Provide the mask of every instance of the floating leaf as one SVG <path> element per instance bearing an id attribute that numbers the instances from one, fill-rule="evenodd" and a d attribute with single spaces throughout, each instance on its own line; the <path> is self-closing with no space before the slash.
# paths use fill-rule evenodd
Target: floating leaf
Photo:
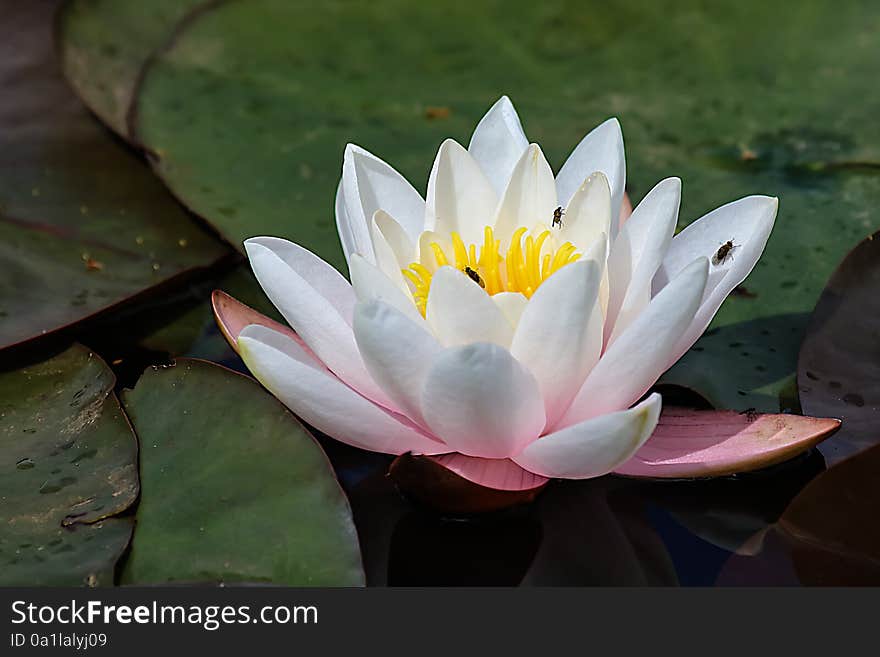
<path id="1" fill-rule="evenodd" d="M 73 96 L 62 77 L 52 51 L 52 11 L 57 3 L 0 1 L 0 13 L 3 17 L 0 39 L 0 83 L 5 100 L 0 107 L 0 268 L 4 273 L 0 286 L 0 347 L 22 342 L 76 322 L 195 268 L 208 266 L 227 252 L 221 244 L 200 230 L 154 177 L 142 161 L 111 138 Z"/>
<path id="2" fill-rule="evenodd" d="M 132 528 L 131 520 L 114 517 L 135 502 L 138 492 L 136 439 L 113 391 L 115 380 L 111 371 L 100 359 L 83 347 L 75 346 L 48 360 L 0 374 L 0 527 L 0 585 L 112 585 L 114 565 L 128 543 Z"/>
<path id="3" fill-rule="evenodd" d="M 798 381 L 801 404 L 805 412 L 841 418 L 843 422 L 841 430 L 835 437 L 820 448 L 830 464 L 880 442 L 880 293 L 880 233 L 876 233 L 855 247 L 834 272 L 817 304 L 801 349 L 798 366 Z"/>
<path id="4" fill-rule="evenodd" d="M 671 407 L 664 408 L 658 425 L 651 437 L 632 459 L 615 470 L 617 474 L 636 477 L 671 478 L 717 477 L 755 470 L 785 461 L 813 447 L 838 429 L 840 423 L 837 419 L 807 417 L 787 414 L 760 414 L 753 412 L 719 411 L 698 411 Z"/>
<path id="5" fill-rule="evenodd" d="M 880 445 L 838 464 L 816 478 L 795 497 L 780 519 L 777 530 L 782 536 L 791 555 L 798 575 L 803 583 L 816 585 L 859 586 L 880 584 L 880 527 L 877 522 L 880 512 L 880 484 L 877 474 L 880 469 Z"/>
<path id="6" fill-rule="evenodd" d="M 178 22 L 199 6 L 207 4 L 205 0 L 151 0 L 147 2 L 120 2 L 116 0 L 72 0 L 64 5 L 58 17 L 57 26 L 61 47 L 60 56 L 64 73 L 85 103 L 108 125 L 123 137 L 128 137 L 127 116 L 141 68 L 152 52 L 166 40 Z"/>
<path id="7" fill-rule="evenodd" d="M 122 581 L 139 584 L 192 581 L 215 582 L 262 582 L 308 586 L 358 585 L 364 583 L 357 539 L 348 503 L 322 450 L 295 418 L 253 380 L 204 361 L 182 360 L 174 367 L 147 370 L 134 390 L 125 393 L 124 404 L 141 441 L 142 496 L 137 515 L 137 529 Z"/>
<path id="8" fill-rule="evenodd" d="M 880 47 L 863 7 L 821 2 L 793 15 L 784 5 L 748 0 L 727 8 L 720 23 L 713 9 L 697 4 L 670 14 L 665 6 L 633 0 L 574 10 L 564 3 L 514 3 L 499 11 L 479 2 L 457 5 L 403 2 L 316 6 L 273 0 L 221 4 L 188 22 L 147 68 L 136 104 L 138 135 L 157 156 L 156 169 L 180 198 L 236 244 L 255 234 L 283 235 L 303 244 L 337 266 L 343 266 L 331 210 L 345 142 L 354 141 L 382 156 L 422 189 L 438 143 L 448 134 L 465 142 L 475 122 L 500 93 L 509 93 L 518 107 L 530 139 L 540 142 L 557 168 L 581 135 L 612 113 L 620 117 L 627 143 L 627 170 L 631 195 L 636 201 L 661 178 L 676 174 L 684 180 L 682 226 L 722 203 L 754 192 L 780 196 L 778 224 L 758 268 L 722 309 L 710 334 L 667 375 L 666 381 L 696 389 L 719 408 L 797 409 L 793 383 L 797 346 L 823 282 L 846 249 L 873 224 L 866 212 L 880 192 L 880 127 L 876 120 L 880 91 L 862 84 L 873 75 Z M 426 107 L 448 107 L 451 113 L 441 121 L 425 118 Z M 841 104 L 837 99 L 857 95 L 861 102 Z"/>

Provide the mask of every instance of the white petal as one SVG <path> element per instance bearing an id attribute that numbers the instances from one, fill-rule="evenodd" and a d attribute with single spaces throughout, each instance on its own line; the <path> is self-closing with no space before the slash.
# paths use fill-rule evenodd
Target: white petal
<path id="1" fill-rule="evenodd" d="M 509 346 L 513 334 L 513 330 L 509 321 L 482 288 L 465 274 L 450 266 L 443 266 L 435 273 L 432 279 L 426 307 L 426 318 L 434 333 L 444 346 L 460 345 L 476 342 L 490 342 L 505 347 Z"/>
<path id="2" fill-rule="evenodd" d="M 388 277 L 377 267 L 371 264 L 364 258 L 357 254 L 353 254 L 350 264 L 350 269 L 352 280 L 352 286 L 359 301 L 382 300 L 396 308 L 412 320 L 422 325 L 424 321 L 415 304 L 412 296 L 408 289 L 404 292 Z"/>
<path id="3" fill-rule="evenodd" d="M 342 194 L 351 234 L 351 249 L 343 242 L 347 257 L 354 251 L 372 260 L 372 250 L 368 224 L 376 210 L 383 209 L 396 218 L 414 243 L 423 228 L 425 203 L 422 198 L 409 182 L 389 165 L 365 150 L 349 143 L 345 150 L 341 186 Z"/>
<path id="4" fill-rule="evenodd" d="M 331 304 L 347 323 L 351 324 L 356 297 L 349 282 L 335 268 L 307 249 L 299 245 L 281 238 L 264 236 L 250 238 L 244 243 L 247 251 L 250 245 L 260 245 L 270 250 L 300 276 L 304 281 L 318 292 L 327 302 Z"/>
<path id="5" fill-rule="evenodd" d="M 534 377 L 503 348 L 493 344 L 477 343 L 445 350 L 434 362 L 426 378 L 422 401 L 423 416 L 433 432 L 456 451 L 472 456 L 491 458 L 503 458 L 517 453 L 538 436 L 545 423 L 545 417 L 538 387 Z"/>
<path id="6" fill-rule="evenodd" d="M 489 110 L 480 121 L 476 127 L 469 143 L 468 150 L 479 165 L 495 190 L 496 194 L 500 197 L 506 187 L 512 171 L 528 144 L 519 118 L 513 105 L 507 96 L 502 96 Z"/>
<path id="7" fill-rule="evenodd" d="M 466 244 L 482 242 L 483 228 L 493 220 L 498 197 L 474 158 L 460 144 L 448 138 L 440 147 L 429 178 L 427 195 L 425 229 L 447 234 L 457 231 Z"/>
<path id="8" fill-rule="evenodd" d="M 669 366 L 679 359 L 703 333 L 727 295 L 748 276 L 762 254 L 774 224 L 778 208 L 778 199 L 764 196 L 750 196 L 720 207 L 694 222 L 674 237 L 663 263 L 654 280 L 655 294 L 664 287 L 688 262 L 701 255 L 709 258 L 711 263 L 709 281 L 703 300 L 692 322 L 684 331 L 671 353 Z M 734 248 L 722 262 L 717 262 L 714 255 L 722 245 L 730 240 L 734 243 Z"/>
<path id="9" fill-rule="evenodd" d="M 501 249 L 505 250 L 514 231 L 521 226 L 532 226 L 537 222 L 551 224 L 557 204 L 555 182 L 552 170 L 539 146 L 532 144 L 525 151 L 513 170 L 509 183 L 499 204 L 494 221 L 496 236 L 501 242 Z"/>
<path id="10" fill-rule="evenodd" d="M 395 219 L 385 211 L 381 210 L 374 213 L 371 223 L 371 236 L 377 255 L 377 262 L 384 271 L 386 266 L 390 267 L 394 266 L 398 272 L 402 269 L 408 267 L 410 263 L 414 262 L 417 256 L 414 243 Z M 380 248 L 383 252 L 383 262 L 378 262 Z M 376 246 L 377 242 L 383 243 L 381 247 Z"/>
<path id="11" fill-rule="evenodd" d="M 611 344 L 646 307 L 651 298 L 652 281 L 666 254 L 673 236 L 678 216 L 681 193 L 681 180 L 673 177 L 661 181 L 640 202 L 622 228 L 612 246 L 608 261 L 610 285 L 610 294 L 605 327 L 606 344 Z"/>
<path id="12" fill-rule="evenodd" d="M 602 352 L 602 321 L 590 321 L 593 315 L 600 315 L 598 296 L 602 268 L 596 261 L 582 260 L 562 267 L 541 285 L 529 301 L 519 323 L 511 344 L 511 354 L 535 376 L 544 400 L 547 422 L 551 427 L 567 408 Z"/>
<path id="13" fill-rule="evenodd" d="M 298 355 L 299 345 L 280 333 L 267 340 L 267 333 L 275 333 L 265 327 L 247 326 L 238 337 L 240 353 L 245 363 L 260 383 L 304 421 L 341 442 L 372 451 L 395 454 L 411 451 L 418 453 L 436 454 L 450 451 L 448 447 L 422 433 L 404 418 L 388 412 L 358 394 L 333 376 L 305 363 Z"/>
<path id="14" fill-rule="evenodd" d="M 358 244 L 350 214 L 347 209 L 344 196 L 343 177 L 338 184 L 335 199 L 335 214 L 337 230 L 347 263 L 351 254 L 359 252 Z M 357 237 L 363 240 L 363 236 L 359 233 Z M 361 246 L 361 252 L 364 246 Z"/>
<path id="15" fill-rule="evenodd" d="M 427 230 L 420 236 L 418 244 L 418 255 L 417 260 L 432 273 L 436 272 L 439 267 L 434 256 L 430 245 L 436 242 L 444 253 L 451 256 L 453 252 L 451 239 L 448 234 L 442 235 L 434 231 Z"/>
<path id="16" fill-rule="evenodd" d="M 699 258 L 686 268 L 663 290 L 656 296 L 623 334 L 608 348 L 587 378 L 568 410 L 554 428 L 560 429 L 600 415 L 625 409 L 642 396 L 667 368 L 671 349 L 694 316 L 705 288 L 708 271 L 708 260 Z"/>
<path id="17" fill-rule="evenodd" d="M 327 272 L 329 265 L 318 268 L 311 259 L 305 258 L 304 276 L 265 243 L 265 238 L 255 238 L 244 242 L 254 274 L 266 294 L 286 320 L 321 361 L 342 380 L 360 393 L 385 406 L 394 408 L 390 401 L 373 381 L 367 372 L 357 348 L 350 322 L 322 292 L 335 288 L 336 282 L 329 283 L 333 276 Z M 302 255 L 302 247 L 286 252 L 288 256 L 293 253 Z M 354 297 L 349 285 L 349 294 Z M 273 241 L 268 243 L 277 246 Z"/>
<path id="18" fill-rule="evenodd" d="M 661 408 L 660 394 L 655 393 L 631 409 L 607 414 L 579 423 L 543 437 L 532 443 L 519 455 L 511 459 L 528 471 L 545 476 L 572 479 L 584 479 L 602 476 L 628 460 L 649 438 L 657 424 Z"/>
<path id="19" fill-rule="evenodd" d="M 416 423 L 425 426 L 421 413 L 421 394 L 427 373 L 432 363 L 443 349 L 432 335 L 425 330 L 423 322 L 416 323 L 393 307 L 378 300 L 358 304 L 354 321 L 354 331 L 358 346 L 367 368 L 373 378 L 404 413 Z"/>
<path id="20" fill-rule="evenodd" d="M 516 329 L 523 312 L 529 301 L 525 296 L 517 292 L 502 292 L 491 296 L 490 298 L 501 311 L 510 323 L 512 328 Z"/>
<path id="21" fill-rule="evenodd" d="M 601 124 L 584 137 L 568 158 L 557 176 L 557 195 L 562 205 L 567 205 L 575 192 L 588 175 L 598 171 L 604 173 L 608 179 L 611 190 L 611 203 L 612 217 L 618 217 L 624 195 L 626 172 L 623 139 L 620 125 L 615 117 Z M 617 222 L 612 222 L 611 239 L 616 236 Z"/>
<path id="22" fill-rule="evenodd" d="M 562 243 L 568 241 L 580 249 L 585 249 L 597 239 L 600 234 L 610 235 L 611 215 L 611 192 L 606 175 L 598 171 L 585 179 L 572 197 L 565 209 L 562 228 L 560 229 L 558 241 Z"/>

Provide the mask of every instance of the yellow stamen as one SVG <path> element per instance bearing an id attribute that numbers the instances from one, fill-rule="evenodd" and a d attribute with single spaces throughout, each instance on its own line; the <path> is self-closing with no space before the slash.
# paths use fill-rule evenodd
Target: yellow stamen
<path id="1" fill-rule="evenodd" d="M 471 244 L 466 246 L 459 233 L 451 233 L 452 253 L 451 259 L 438 242 L 430 242 L 430 252 L 422 254 L 422 261 L 412 263 L 403 273 L 410 285 L 416 305 L 424 317 L 432 278 L 431 268 L 452 265 L 464 273 L 467 267 L 478 273 L 485 284 L 485 290 L 490 295 L 506 292 L 518 292 L 529 298 L 547 278 L 564 266 L 578 260 L 582 256 L 569 241 L 547 253 L 542 253 L 548 239 L 552 238 L 551 231 L 542 227 L 537 235 L 528 234 L 528 229 L 521 227 L 514 232 L 506 252 L 502 254 L 500 250 L 500 241 L 496 239 L 492 228 L 487 226 L 484 230 L 482 245 Z"/>

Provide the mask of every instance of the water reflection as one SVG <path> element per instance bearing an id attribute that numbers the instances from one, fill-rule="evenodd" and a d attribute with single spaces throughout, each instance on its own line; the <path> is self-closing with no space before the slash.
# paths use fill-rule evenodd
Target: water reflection
<path id="1" fill-rule="evenodd" d="M 361 541 L 368 585 L 484 585 L 563 586 L 586 585 L 788 585 L 824 583 L 833 569 L 839 579 L 846 571 L 863 578 L 867 570 L 838 553 L 831 554 L 792 539 L 780 519 L 800 492 L 809 489 L 823 468 L 822 456 L 813 452 L 786 464 L 750 475 L 702 482 L 648 482 L 612 477 L 580 482 L 553 482 L 533 504 L 502 512 L 467 518 L 446 518 L 401 496 L 385 473 L 391 458 L 364 453 L 322 438 L 349 496 Z"/>

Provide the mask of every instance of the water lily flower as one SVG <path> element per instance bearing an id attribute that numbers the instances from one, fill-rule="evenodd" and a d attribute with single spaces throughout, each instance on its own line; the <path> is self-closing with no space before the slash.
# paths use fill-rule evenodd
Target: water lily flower
<path id="1" fill-rule="evenodd" d="M 329 436 L 363 449 L 394 454 L 435 455 L 438 462 L 467 479 L 494 489 L 527 489 L 553 478 L 592 478 L 623 468 L 656 431 L 661 409 L 660 394 L 646 394 L 659 376 L 685 353 L 705 329 L 726 297 L 752 270 L 765 246 L 777 213 L 777 198 L 751 195 L 714 210 L 675 235 L 682 186 L 678 177 L 661 180 L 629 214 L 626 196 L 624 146 L 619 121 L 610 118 L 584 137 L 555 176 L 539 146 L 528 142 L 515 109 L 503 96 L 479 122 L 466 149 L 451 138 L 442 143 L 431 170 L 425 199 L 390 165 L 358 146 L 346 146 L 336 200 L 336 220 L 352 283 L 322 259 L 297 244 L 275 237 L 255 237 L 244 242 L 257 281 L 294 331 L 266 321 L 240 320 L 231 337 L 248 368 L 264 386 L 301 418 Z"/>

